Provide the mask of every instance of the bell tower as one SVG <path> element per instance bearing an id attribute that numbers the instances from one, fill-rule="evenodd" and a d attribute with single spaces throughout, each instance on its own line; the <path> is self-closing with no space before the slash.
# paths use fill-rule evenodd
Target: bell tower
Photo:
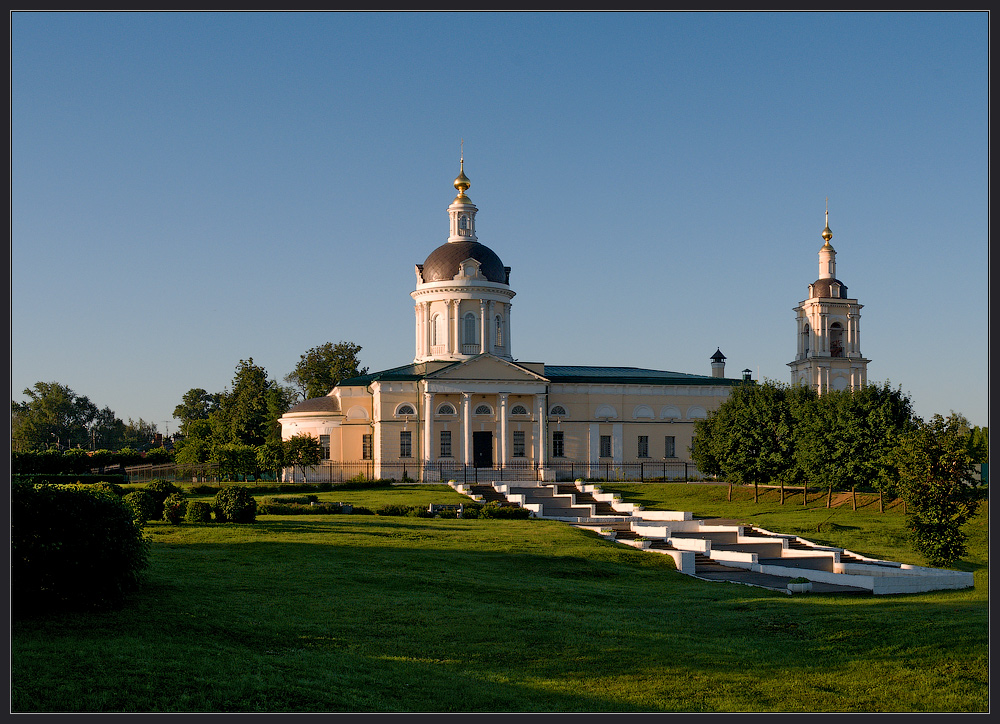
<path id="1" fill-rule="evenodd" d="M 825 242 L 819 251 L 819 278 L 808 286 L 808 298 L 796 306 L 796 358 L 788 364 L 791 369 L 791 384 L 812 385 L 819 394 L 832 390 L 856 390 L 867 384 L 867 360 L 861 353 L 860 319 L 862 306 L 857 299 L 848 297 L 847 286 L 836 277 L 836 252 L 830 242 L 833 236 L 829 226 L 829 213 L 827 208 L 825 226 L 821 235 Z"/>

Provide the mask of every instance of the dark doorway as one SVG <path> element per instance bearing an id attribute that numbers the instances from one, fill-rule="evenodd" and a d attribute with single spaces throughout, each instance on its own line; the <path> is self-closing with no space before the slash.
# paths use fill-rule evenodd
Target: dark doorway
<path id="1" fill-rule="evenodd" d="M 493 467 L 493 454 L 492 431 L 473 431 L 473 460 L 474 466 L 478 468 Z"/>

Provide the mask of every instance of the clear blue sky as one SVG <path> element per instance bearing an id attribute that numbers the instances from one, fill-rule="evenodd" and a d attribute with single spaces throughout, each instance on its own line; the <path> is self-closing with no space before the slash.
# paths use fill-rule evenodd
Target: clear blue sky
<path id="1" fill-rule="evenodd" d="M 727 355 L 727 377 L 749 367 L 755 376 L 787 382 L 795 345 L 795 308 L 816 278 L 827 196 L 839 277 L 862 304 L 862 343 L 871 381 L 887 381 L 911 394 L 918 415 L 963 412 L 973 424 L 988 425 L 988 17 L 986 13 L 15 13 L 11 17 L 11 398 L 38 381 L 59 382 L 124 418 L 145 419 L 173 433 L 172 410 L 191 387 L 217 392 L 230 385 L 237 362 L 251 357 L 279 381 L 310 347 L 346 339 L 362 345 L 362 362 L 374 371 L 412 361 L 414 267 L 444 240 L 462 138 L 480 237 L 511 269 L 513 355 L 525 362 L 638 366 L 707 375 L 717 346 Z"/>

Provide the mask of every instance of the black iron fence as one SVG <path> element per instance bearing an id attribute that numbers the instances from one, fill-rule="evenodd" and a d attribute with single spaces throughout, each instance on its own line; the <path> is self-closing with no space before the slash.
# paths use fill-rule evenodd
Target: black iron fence
<path id="1" fill-rule="evenodd" d="M 194 465 L 179 465 L 173 464 L 132 466 L 125 469 L 130 482 L 147 482 L 157 479 L 189 483 L 254 482 L 325 482 L 336 483 L 358 480 L 389 479 L 418 482 L 445 482 L 451 480 L 464 483 L 504 481 L 542 480 L 543 474 L 538 465 L 526 462 L 480 467 L 445 461 L 430 463 L 398 461 L 377 463 L 365 460 L 349 462 L 325 462 L 305 469 L 286 468 L 280 474 L 273 471 L 233 472 L 213 463 Z M 579 478 L 596 481 L 687 481 L 701 479 L 694 463 L 678 461 L 594 462 L 556 461 L 544 466 L 559 481 L 571 481 Z"/>

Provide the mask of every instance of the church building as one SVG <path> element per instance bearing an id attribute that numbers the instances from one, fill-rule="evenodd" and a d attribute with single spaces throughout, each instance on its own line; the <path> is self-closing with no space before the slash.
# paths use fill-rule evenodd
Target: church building
<path id="1" fill-rule="evenodd" d="M 437 481 L 477 474 L 480 478 L 556 480 L 624 474 L 676 478 L 695 473 L 691 457 L 694 423 L 727 399 L 730 387 L 746 380 L 725 377 L 725 357 L 719 349 L 710 358 L 709 376 L 621 366 L 556 365 L 517 361 L 513 355 L 511 269 L 476 236 L 476 207 L 466 193 L 471 186 L 462 162 L 454 185 L 458 193 L 448 208 L 449 238 L 415 266 L 414 313 L 414 358 L 409 364 L 341 381 L 326 397 L 305 400 L 280 418 L 283 440 L 303 432 L 319 438 L 326 460 L 309 474 L 319 481 L 355 466 L 372 477 Z M 813 328 L 830 330 L 817 320 Z"/>
<path id="2" fill-rule="evenodd" d="M 830 242 L 833 236 L 829 226 L 829 215 L 827 210 L 826 224 L 822 233 L 824 243 L 819 252 L 819 278 L 808 287 L 809 297 L 795 308 L 797 328 L 797 347 L 795 359 L 788 364 L 791 369 L 791 383 L 813 386 L 820 395 L 829 390 L 857 390 L 867 384 L 867 360 L 861 353 L 860 311 L 863 305 L 848 296 L 847 286 L 836 277 L 836 252 Z"/>

